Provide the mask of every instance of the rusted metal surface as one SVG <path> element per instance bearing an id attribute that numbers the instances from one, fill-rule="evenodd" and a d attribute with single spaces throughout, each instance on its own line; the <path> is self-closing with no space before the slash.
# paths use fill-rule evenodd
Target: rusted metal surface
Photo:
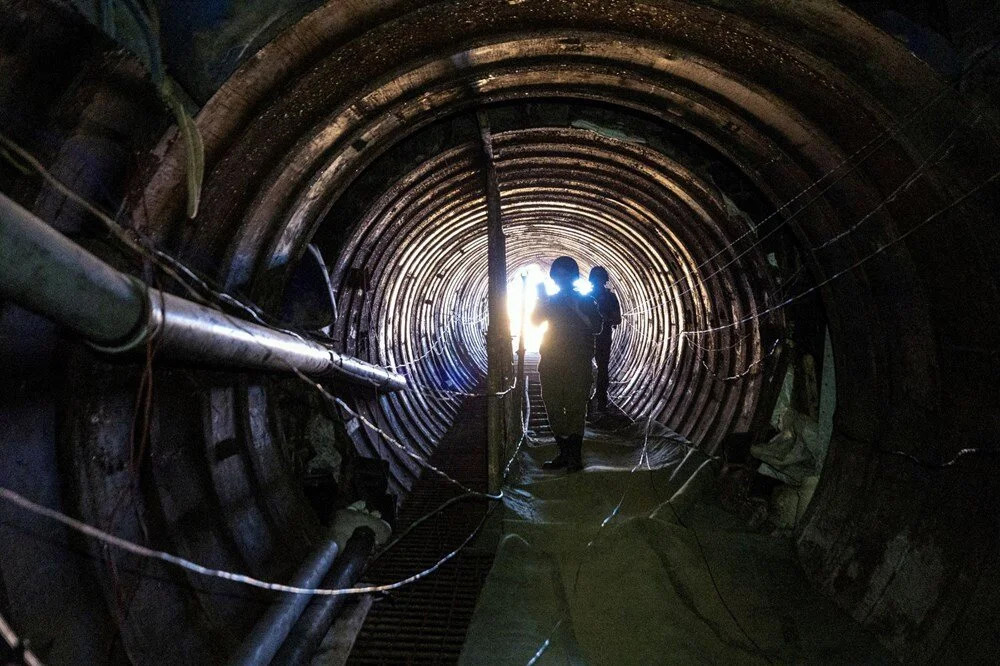
<path id="1" fill-rule="evenodd" d="M 764 256 L 754 252 L 722 269 L 742 248 L 725 249 L 748 229 L 729 200 L 758 221 L 790 200 L 772 224 L 794 215 L 787 240 L 801 250 L 811 280 L 834 275 L 905 232 L 997 169 L 996 118 L 986 109 L 975 129 L 964 128 L 978 111 L 950 92 L 922 114 L 944 85 L 897 43 L 834 3 L 814 0 L 777 1 L 473 0 L 464 2 L 331 2 L 306 17 L 245 65 L 200 112 L 208 165 L 203 212 L 193 224 L 183 220 L 183 148 L 168 135 L 130 205 L 134 224 L 202 270 L 274 310 L 291 268 L 313 238 L 331 260 L 342 314 L 337 332 L 359 357 L 391 366 L 425 358 L 404 369 L 415 384 L 470 390 L 485 368 L 481 316 L 485 314 L 485 217 L 470 167 L 475 134 L 447 121 L 489 103 L 513 110 L 511 123 L 496 126 L 499 181 L 510 218 L 510 265 L 561 252 L 594 257 L 622 278 L 618 290 L 627 309 L 681 278 L 680 287 L 621 332 L 628 345 L 617 352 L 628 412 L 653 413 L 708 448 L 731 428 L 753 420 L 760 377 L 721 384 L 710 375 L 734 375 L 764 354 L 763 331 L 713 332 L 697 340 L 714 351 L 705 365 L 679 332 L 731 321 L 777 302 Z M 828 285 L 820 294 L 835 349 L 838 383 L 836 437 L 799 543 L 803 564 L 815 582 L 855 616 L 877 629 L 903 659 L 933 659 L 936 645 L 963 643 L 961 617 L 995 628 L 988 575 L 998 562 L 994 468 L 969 462 L 941 471 L 883 450 L 940 461 L 967 444 L 993 446 L 998 342 L 997 264 L 994 188 Z M 275 570 L 250 543 L 280 543 L 279 532 L 310 518 L 281 469 L 268 387 L 228 376 L 214 381 L 237 392 L 211 409 L 212 432 L 165 409 L 153 449 L 151 498 L 122 529 L 140 539 L 143 521 L 182 554 L 221 565 Z M 88 397 L 98 378 L 83 374 L 73 386 L 82 397 L 63 421 L 81 438 L 76 486 L 83 514 L 99 521 L 128 483 L 82 456 L 129 460 L 129 429 L 89 423 L 94 415 L 127 415 L 128 400 L 108 388 Z M 180 621 L 197 628 L 186 646 L 200 656 L 232 641 L 222 626 L 245 627 L 246 613 L 205 593 L 185 605 L 186 594 L 136 583 L 134 609 L 161 610 L 162 624 L 124 624 L 130 646 L 150 655 Z M 361 412 L 426 452 L 458 414 L 458 403 L 431 392 L 405 396 L 348 396 Z M 876 207 L 957 127 L 957 142 L 908 189 L 835 245 L 809 252 L 846 231 Z M 361 427 L 358 447 L 391 460 L 396 492 L 412 486 L 417 468 Z M 206 388 L 171 377 L 162 391 L 179 412 Z M 800 199 L 795 196 L 874 140 L 878 149 Z M 653 131 L 577 113 L 594 106 L 613 109 L 604 119 L 648 118 Z M 542 101 L 563 104 L 563 111 L 529 122 Z M 238 457 L 206 463 L 206 455 L 221 449 Z M 452 328 L 445 353 L 430 350 Z M 223 521 L 205 509 L 241 516 Z"/>
<path id="2" fill-rule="evenodd" d="M 485 103 L 553 99 L 630 109 L 696 139 L 742 173 L 774 210 L 884 133 L 886 140 L 856 168 L 847 169 L 817 195 L 790 205 L 772 223 L 795 213 L 789 232 L 802 249 L 828 241 L 875 208 L 966 115 L 961 101 L 949 96 L 902 131 L 891 130 L 940 91 L 942 84 L 897 44 L 836 4 L 819 2 L 565 2 L 558 0 L 517 3 L 482 1 L 460 4 L 419 2 L 343 42 L 284 39 L 280 71 L 263 61 L 249 65 L 209 104 L 198 123 L 242 128 L 212 153 L 202 221 L 194 228 L 170 227 L 171 219 L 155 218 L 167 237 L 185 240 L 190 259 L 224 267 L 222 278 L 266 302 L 272 282 L 315 236 L 328 256 L 339 256 L 334 281 L 361 267 L 372 277 L 366 292 L 340 290 L 341 311 L 353 313 L 356 328 L 342 330 L 376 361 L 403 362 L 423 355 L 447 328 L 444 318 L 457 312 L 459 344 L 412 369 L 414 383 L 470 387 L 485 366 L 481 350 L 484 285 L 468 276 L 485 276 L 483 217 L 458 145 L 422 154 L 435 169 L 390 170 L 376 202 L 341 218 L 338 208 L 364 170 L 433 123 Z M 646 135 L 646 145 L 599 136 L 566 123 L 549 123 L 549 142 L 531 137 L 524 127 L 497 128 L 500 182 L 511 208 L 510 266 L 545 253 L 593 254 L 620 277 L 626 309 L 663 289 L 679 276 L 692 293 L 672 295 L 634 323 L 622 363 L 628 412 L 657 414 L 684 435 L 710 446 L 736 424 L 753 420 L 758 378 L 721 385 L 677 333 L 732 321 L 774 303 L 761 255 L 752 252 L 703 284 L 704 278 L 734 258 L 723 249 L 747 229 L 716 192 L 722 186 L 683 155 L 678 168 L 663 168 L 676 147 Z M 934 410 L 938 386 L 963 392 L 966 407 L 989 409 L 987 391 L 967 392 L 960 372 L 936 362 L 941 337 L 988 349 L 995 343 L 976 332 L 998 330 L 971 316 L 942 275 L 955 275 L 949 264 L 966 265 L 971 248 L 976 275 L 996 274 L 973 226 L 959 225 L 946 246 L 918 237 L 834 282 L 822 294 L 839 365 L 837 432 L 869 446 L 937 453 L 949 438 L 933 436 L 965 410 L 946 401 Z M 889 483 L 894 464 L 872 457 L 831 455 L 802 544 L 805 566 L 845 607 L 856 610 L 874 572 L 872 561 L 847 577 L 858 557 L 849 543 L 864 540 L 873 553 L 885 553 L 890 536 L 863 498 L 883 483 L 896 489 L 899 526 L 919 523 L 924 482 Z M 990 119 L 904 197 L 877 211 L 859 232 L 807 259 L 807 272 L 816 279 L 853 263 L 989 173 L 995 160 L 974 147 L 989 145 Z M 426 395 L 358 403 L 367 415 L 427 449 L 455 415 L 455 404 Z M 717 375 L 734 375 L 765 353 L 754 325 L 745 341 L 722 330 L 698 341 L 717 352 L 709 362 Z M 952 626 L 962 599 L 961 584 L 942 596 L 934 627 Z M 953 545 L 947 552 L 950 570 L 978 569 L 983 552 Z M 341 6 L 315 11 L 308 25 L 346 25 Z M 281 83 L 282 98 L 258 106 L 244 102 Z M 905 631 L 913 646 L 934 644 L 942 635 Z M 175 171 L 149 186 L 165 192 L 178 181 Z M 952 517 L 975 531 L 991 530 L 966 514 Z M 412 484 L 412 473 L 397 464 L 399 486 Z M 887 627 L 903 617 L 885 605 Z M 152 196 L 153 210 L 166 210 L 163 197 Z M 842 493 L 863 477 L 851 500 Z M 986 208 L 959 217 L 989 217 Z M 537 235 L 513 233 L 521 224 Z"/>

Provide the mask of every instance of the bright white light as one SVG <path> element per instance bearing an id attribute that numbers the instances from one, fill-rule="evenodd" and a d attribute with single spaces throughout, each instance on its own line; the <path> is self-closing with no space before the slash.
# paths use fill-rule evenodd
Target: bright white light
<path id="1" fill-rule="evenodd" d="M 590 293 L 593 289 L 592 283 L 587 279 L 583 277 L 579 277 L 574 283 L 574 289 L 582 295 L 586 295 Z"/>
<path id="2" fill-rule="evenodd" d="M 525 322 L 525 347 L 527 351 L 538 352 L 544 332 L 547 328 L 547 323 L 537 326 L 531 323 L 531 315 L 536 305 L 538 298 L 537 292 L 539 284 L 543 284 L 548 295 L 558 294 L 559 289 L 538 264 L 530 264 L 517 272 L 517 276 L 508 283 L 507 294 L 508 314 L 510 323 L 514 349 L 518 347 L 517 337 L 520 333 L 522 304 L 524 300 Z M 526 275 L 526 286 L 522 287 L 522 275 Z"/>
<path id="3" fill-rule="evenodd" d="M 538 298 L 537 292 L 539 283 L 543 285 L 548 296 L 556 295 L 560 290 L 556 284 L 538 264 L 530 264 L 517 271 L 516 277 L 508 283 L 507 294 L 508 312 L 514 349 L 518 347 L 518 337 L 520 333 L 522 294 L 522 275 L 526 275 L 526 286 L 523 290 L 526 320 L 525 325 L 525 351 L 537 352 L 548 324 L 544 323 L 539 327 L 531 323 L 531 315 L 536 305 Z M 586 295 L 592 292 L 593 286 L 586 278 L 580 277 L 574 283 L 574 288 L 578 293 Z"/>

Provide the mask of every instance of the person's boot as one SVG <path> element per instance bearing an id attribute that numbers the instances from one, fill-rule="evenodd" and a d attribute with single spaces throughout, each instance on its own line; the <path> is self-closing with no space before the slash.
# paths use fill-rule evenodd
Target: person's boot
<path id="1" fill-rule="evenodd" d="M 566 453 L 567 461 L 566 468 L 568 473 L 577 472 L 583 470 L 582 457 L 582 449 L 583 435 L 574 435 L 567 438 L 566 447 Z"/>
<path id="2" fill-rule="evenodd" d="M 556 470 L 565 468 L 569 463 L 569 459 L 567 455 L 567 443 L 566 438 L 556 436 L 555 438 L 560 452 L 551 460 L 544 463 L 543 465 L 543 469 L 550 470 Z"/>

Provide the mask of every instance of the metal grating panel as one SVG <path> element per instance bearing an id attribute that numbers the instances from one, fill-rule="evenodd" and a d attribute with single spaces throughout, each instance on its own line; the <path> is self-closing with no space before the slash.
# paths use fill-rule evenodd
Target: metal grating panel
<path id="1" fill-rule="evenodd" d="M 477 599 L 493 560 L 494 552 L 469 547 L 428 577 L 377 600 L 361 630 L 349 659 L 348 664 L 404 664 L 455 663 L 459 656 Z M 377 561 L 366 574 L 364 581 L 379 584 L 398 581 L 435 564 L 441 557 L 455 548 L 478 526 L 487 507 L 483 501 L 458 502 L 420 525 L 402 542 Z M 430 462 L 469 487 L 486 488 L 486 422 L 484 398 L 470 398 L 460 411 L 456 422 L 442 440 Z M 425 473 L 405 500 L 398 523 L 401 530 L 460 492 L 453 485 L 436 475 Z"/>

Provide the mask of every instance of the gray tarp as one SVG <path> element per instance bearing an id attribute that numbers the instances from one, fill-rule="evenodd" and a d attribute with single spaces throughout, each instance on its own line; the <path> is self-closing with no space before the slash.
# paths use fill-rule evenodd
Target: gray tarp
<path id="1" fill-rule="evenodd" d="M 715 469 L 712 461 L 682 444 L 666 430 L 654 424 L 643 456 L 646 427 L 641 423 L 615 434 L 590 431 L 584 447 L 586 472 L 570 475 L 542 471 L 540 463 L 555 452 L 551 439 L 541 439 L 524 451 L 505 500 L 504 535 L 470 627 L 461 661 L 466 664 L 526 664 L 540 651 L 539 664 L 766 663 L 721 604 L 715 585 L 744 629 L 774 662 L 883 663 L 887 659 L 872 639 L 828 601 L 812 591 L 795 565 L 789 537 L 750 534 L 712 503 Z M 709 561 L 714 585 L 694 535 L 698 534 Z"/>

